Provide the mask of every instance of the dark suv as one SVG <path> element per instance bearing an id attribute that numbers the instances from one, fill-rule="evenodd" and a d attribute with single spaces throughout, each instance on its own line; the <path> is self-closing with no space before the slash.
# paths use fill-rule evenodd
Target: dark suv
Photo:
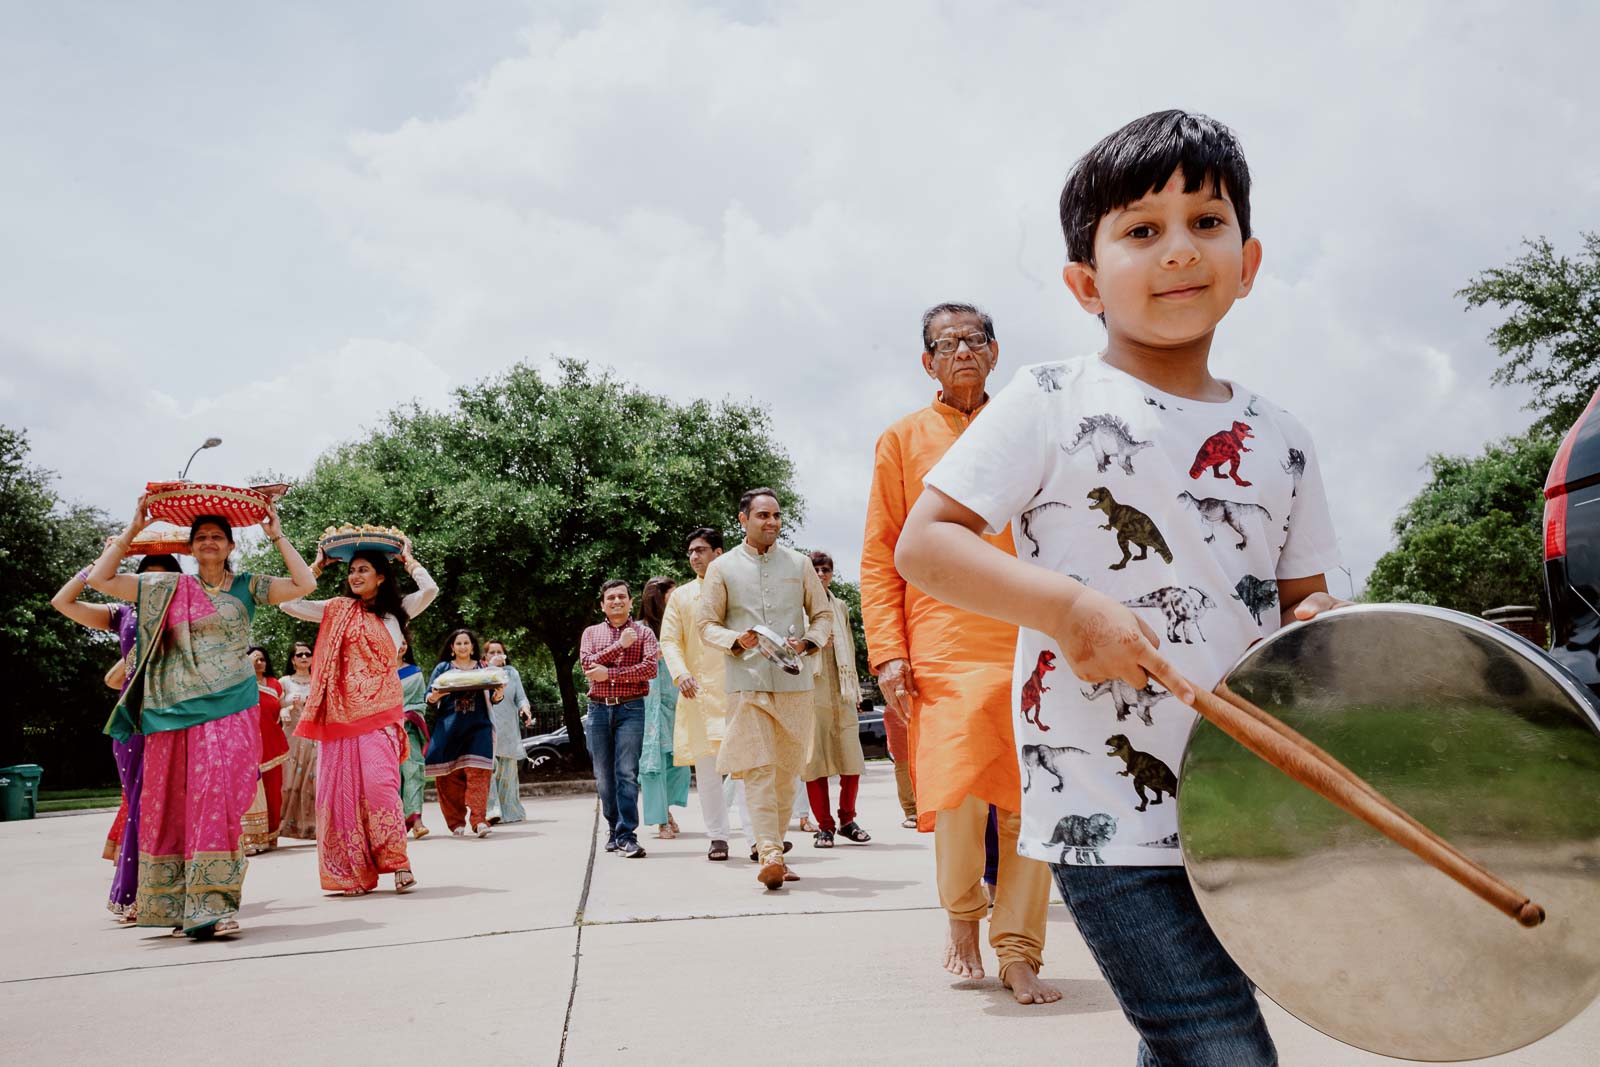
<path id="1" fill-rule="evenodd" d="M 1600 696 L 1600 392 L 1598 392 L 1560 445 L 1546 482 L 1544 519 L 1545 579 L 1550 612 L 1552 640 L 1550 654 Z"/>

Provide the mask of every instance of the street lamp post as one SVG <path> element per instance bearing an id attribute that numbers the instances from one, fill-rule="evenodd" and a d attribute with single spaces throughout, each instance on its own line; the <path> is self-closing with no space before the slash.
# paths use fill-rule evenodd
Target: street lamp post
<path id="1" fill-rule="evenodd" d="M 208 437 L 191 455 L 188 461 L 180 474 L 180 481 L 187 480 L 187 472 L 195 457 L 199 451 L 213 448 L 219 446 L 222 442 L 221 438 L 217 437 Z"/>

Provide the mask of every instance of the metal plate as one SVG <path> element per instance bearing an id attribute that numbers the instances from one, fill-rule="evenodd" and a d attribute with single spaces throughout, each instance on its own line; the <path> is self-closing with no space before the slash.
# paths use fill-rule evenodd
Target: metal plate
<path id="1" fill-rule="evenodd" d="M 1526 930 L 1409 853 L 1261 761 L 1202 719 L 1191 733 L 1178 782 L 1180 841 L 1191 884 L 1216 935 L 1261 990 L 1296 1017 L 1338 1040 L 1377 1053 L 1416 1060 L 1451 1061 L 1501 1054 L 1537 1041 L 1583 1011 L 1600 993 L 1600 717 L 1590 693 L 1530 643 L 1474 616 L 1412 605 L 1360 605 L 1285 628 L 1247 652 L 1226 677 L 1229 688 L 1304 734 L 1452 844 L 1545 907 L 1547 922 Z"/>

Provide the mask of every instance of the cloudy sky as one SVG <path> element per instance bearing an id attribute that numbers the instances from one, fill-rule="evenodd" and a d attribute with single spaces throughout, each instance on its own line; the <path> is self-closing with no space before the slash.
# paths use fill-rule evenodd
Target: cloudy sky
<path id="1" fill-rule="evenodd" d="M 1104 336 L 1063 290 L 1056 200 L 1065 170 L 1097 138 L 1146 111 L 1178 106 L 1216 115 L 1239 131 L 1255 177 L 1254 223 L 1267 251 L 1257 288 L 1220 327 L 1213 367 L 1296 411 L 1317 438 L 1347 559 L 1359 588 L 1431 451 L 1468 451 L 1528 423 L 1519 392 L 1490 388 L 1492 312 L 1465 313 L 1453 293 L 1475 273 L 1515 257 L 1521 237 L 1544 234 L 1568 251 L 1600 217 L 1596 6 L 1473 3 L 1355 4 L 1314 16 L 1295 5 L 1004 3 L 466 3 L 62 3 L 14 8 L 0 37 L 0 194 L 0 422 L 29 430 L 36 461 L 59 471 L 64 494 L 123 514 L 145 479 L 174 475 L 193 445 L 215 433 L 227 443 L 197 460 L 194 475 L 226 481 L 267 469 L 302 473 L 327 445 L 359 435 L 397 402 L 447 403 L 449 388 L 526 360 L 576 355 L 669 395 L 753 398 L 770 406 L 809 503 L 801 541 L 833 550 L 844 576 L 855 577 L 873 441 L 884 425 L 932 397 L 918 363 L 920 310 L 946 298 L 980 302 L 995 316 L 1005 366 L 1094 351 Z"/>

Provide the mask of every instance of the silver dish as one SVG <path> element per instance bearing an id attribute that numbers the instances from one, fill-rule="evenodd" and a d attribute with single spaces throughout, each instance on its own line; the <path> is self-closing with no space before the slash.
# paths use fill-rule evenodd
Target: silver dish
<path id="1" fill-rule="evenodd" d="M 1531 930 L 1519 926 L 1419 859 L 1258 759 L 1202 718 L 1191 733 L 1179 776 L 1180 845 L 1199 904 L 1222 943 L 1261 990 L 1296 1017 L 1338 1040 L 1382 1055 L 1435 1062 L 1489 1057 L 1531 1044 L 1582 1012 L 1600 993 L 1600 716 L 1590 692 L 1529 642 L 1480 619 L 1441 609 L 1408 605 L 1360 605 L 1285 628 L 1247 651 L 1225 678 L 1231 690 L 1301 732 L 1449 842 L 1545 907 L 1548 920 Z"/>
<path id="2" fill-rule="evenodd" d="M 774 663 L 787 673 L 793 675 L 801 674 L 802 662 L 800 655 L 789 646 L 785 640 L 768 627 L 758 624 L 750 629 L 758 636 L 758 643 L 754 648 L 743 651 L 743 658 L 749 660 L 759 655 Z"/>

